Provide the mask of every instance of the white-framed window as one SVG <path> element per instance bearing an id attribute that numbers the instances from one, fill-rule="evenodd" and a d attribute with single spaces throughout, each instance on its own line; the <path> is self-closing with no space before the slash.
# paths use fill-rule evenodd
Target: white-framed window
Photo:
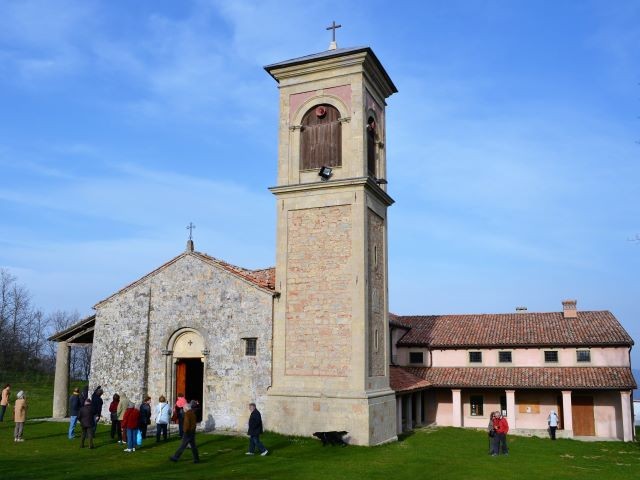
<path id="1" fill-rule="evenodd" d="M 483 395 L 470 395 L 470 416 L 483 416 Z"/>

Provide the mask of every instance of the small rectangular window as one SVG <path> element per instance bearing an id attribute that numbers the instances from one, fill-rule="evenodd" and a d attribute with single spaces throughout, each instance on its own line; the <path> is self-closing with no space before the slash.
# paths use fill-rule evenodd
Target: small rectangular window
<path id="1" fill-rule="evenodd" d="M 544 354 L 544 361 L 547 363 L 557 363 L 558 361 L 558 352 L 556 351 L 545 351 Z"/>
<path id="2" fill-rule="evenodd" d="M 424 362 L 424 353 L 422 352 L 410 352 L 409 355 L 409 362 L 413 364 L 423 364 Z"/>
<path id="3" fill-rule="evenodd" d="M 577 350 L 577 362 L 589 362 L 591 361 L 590 354 L 590 350 Z"/>
<path id="4" fill-rule="evenodd" d="M 257 348 L 257 338 L 246 338 L 245 341 L 245 355 L 248 356 L 256 356 Z"/>
<path id="5" fill-rule="evenodd" d="M 500 352 L 499 353 L 499 363 L 511 363 L 512 361 L 512 352 L 508 351 L 502 351 Z"/>
<path id="6" fill-rule="evenodd" d="M 482 352 L 476 351 L 472 351 L 470 352 L 469 353 L 469 362 L 472 363 L 482 363 Z"/>
<path id="7" fill-rule="evenodd" d="M 470 416 L 483 416 L 483 395 L 470 395 Z"/>

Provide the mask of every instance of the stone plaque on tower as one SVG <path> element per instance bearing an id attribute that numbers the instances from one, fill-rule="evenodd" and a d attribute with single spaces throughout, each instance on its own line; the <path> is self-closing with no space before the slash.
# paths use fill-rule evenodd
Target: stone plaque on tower
<path id="1" fill-rule="evenodd" d="M 280 85 L 279 151 L 277 186 L 270 188 L 277 200 L 276 288 L 281 294 L 274 307 L 273 379 L 268 398 L 269 428 L 282 433 L 308 436 L 317 431 L 348 431 L 352 444 L 375 445 L 396 439 L 395 393 L 389 387 L 389 354 L 387 256 L 387 208 L 394 202 L 386 192 L 385 124 L 385 99 L 397 90 L 370 47 L 336 49 L 267 66 L 266 70 Z"/>

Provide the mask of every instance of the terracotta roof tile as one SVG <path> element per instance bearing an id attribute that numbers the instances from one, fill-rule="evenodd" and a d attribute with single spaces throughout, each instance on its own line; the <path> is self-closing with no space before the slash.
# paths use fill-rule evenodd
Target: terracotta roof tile
<path id="1" fill-rule="evenodd" d="M 406 369 L 396 366 L 390 366 L 390 385 L 391 389 L 397 392 L 406 392 L 429 387 L 430 383 L 422 378 L 413 374 Z"/>
<path id="2" fill-rule="evenodd" d="M 265 288 L 271 290 L 275 290 L 275 267 L 253 270 L 246 269 L 229 263 L 206 254 L 198 252 L 194 252 L 201 256 L 227 270 L 235 274 L 240 276 L 262 288 Z"/>
<path id="3" fill-rule="evenodd" d="M 445 348 L 526 346 L 573 346 L 616 345 L 631 346 L 634 342 L 615 317 L 609 311 L 579 311 L 576 318 L 565 318 L 561 312 L 537 313 L 410 316 L 398 316 L 395 320 L 412 327 L 400 341 L 399 346 L 428 346 L 432 348 Z"/>
<path id="4" fill-rule="evenodd" d="M 636 388 L 636 383 L 630 368 L 626 367 L 431 367 L 405 367 L 406 371 L 425 380 L 434 387 L 463 388 L 477 387 L 510 388 L 555 389 L 561 388 L 572 389 L 631 389 Z"/>

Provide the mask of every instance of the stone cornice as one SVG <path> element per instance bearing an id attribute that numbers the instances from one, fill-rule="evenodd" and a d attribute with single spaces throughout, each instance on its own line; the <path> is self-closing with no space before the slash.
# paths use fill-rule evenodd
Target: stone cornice
<path id="1" fill-rule="evenodd" d="M 340 179 L 288 185 L 284 185 L 271 187 L 269 189 L 275 196 L 290 194 L 300 192 L 305 192 L 332 189 L 343 189 L 347 187 L 352 187 L 361 186 L 373 193 L 377 198 L 387 206 L 392 205 L 395 201 L 370 177 L 356 177 L 354 178 Z"/>

